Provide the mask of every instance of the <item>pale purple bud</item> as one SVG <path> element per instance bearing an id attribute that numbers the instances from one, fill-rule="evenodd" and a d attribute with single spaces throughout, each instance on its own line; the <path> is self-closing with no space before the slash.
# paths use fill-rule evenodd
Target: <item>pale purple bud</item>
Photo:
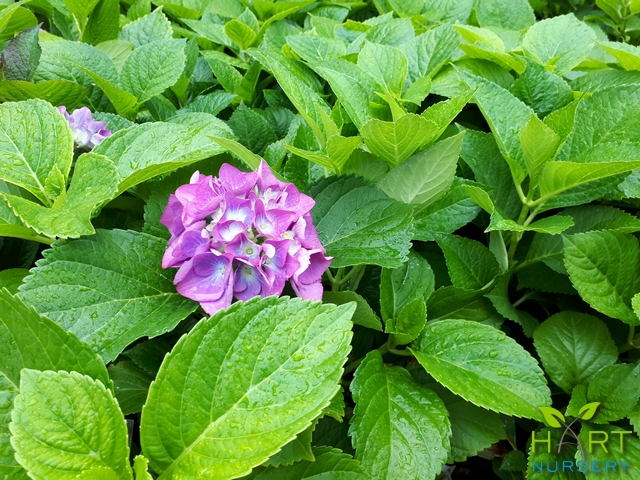
<path id="1" fill-rule="evenodd" d="M 93 120 L 92 113 L 87 107 L 83 107 L 74 111 L 70 114 L 68 114 L 65 106 L 61 106 L 57 109 L 65 118 L 68 121 L 71 128 L 74 140 L 79 148 L 87 147 L 91 149 L 100 144 L 103 140 L 111 135 L 111 131 L 106 128 L 108 122 L 101 122 Z"/>

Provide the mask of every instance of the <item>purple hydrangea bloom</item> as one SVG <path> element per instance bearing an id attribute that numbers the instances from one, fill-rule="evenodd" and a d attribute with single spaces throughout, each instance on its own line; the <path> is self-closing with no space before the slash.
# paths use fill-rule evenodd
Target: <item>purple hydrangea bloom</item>
<path id="1" fill-rule="evenodd" d="M 314 200 L 298 191 L 293 184 L 280 181 L 274 176 L 266 162 L 262 161 L 256 172 L 245 173 L 227 164 L 221 166 L 219 177 L 205 176 L 195 171 L 189 184 L 181 186 L 172 194 L 160 220 L 168 229 L 171 235 L 163 260 L 163 268 L 178 268 L 174 281 L 180 294 L 199 302 L 206 312 L 211 315 L 231 304 L 233 297 L 242 301 L 258 296 L 280 295 L 288 279 L 295 292 L 304 299 L 321 300 L 323 292 L 321 278 L 333 259 L 325 256 L 326 251 L 319 240 L 311 215 Z"/>
<path id="2" fill-rule="evenodd" d="M 77 147 L 81 148 L 86 147 L 93 148 L 103 141 L 107 137 L 111 136 L 111 131 L 106 128 L 108 122 L 101 122 L 93 120 L 91 111 L 86 107 L 75 110 L 70 114 L 68 114 L 65 106 L 61 106 L 57 108 L 64 116 L 70 125 Z"/>

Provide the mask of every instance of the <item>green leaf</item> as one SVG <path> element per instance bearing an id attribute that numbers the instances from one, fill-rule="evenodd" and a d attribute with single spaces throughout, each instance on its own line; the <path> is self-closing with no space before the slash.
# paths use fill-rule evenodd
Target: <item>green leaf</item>
<path id="1" fill-rule="evenodd" d="M 399 96 L 403 92 L 408 72 L 408 63 L 404 54 L 396 47 L 366 42 L 363 47 L 358 56 L 358 66 L 374 78 L 377 83 L 387 92 Z"/>
<path id="2" fill-rule="evenodd" d="M 23 282 L 25 276 L 28 275 L 28 270 L 23 268 L 13 268 L 0 271 L 0 289 L 5 288 L 12 294 L 17 294 L 18 288 Z"/>
<path id="3" fill-rule="evenodd" d="M 2 194 L 9 205 L 25 224 L 39 233 L 54 238 L 75 238 L 96 233 L 91 223 L 91 217 L 95 208 L 105 203 L 116 195 L 118 182 L 118 175 L 114 165 L 107 157 L 94 153 L 85 153 L 78 158 L 74 171 L 74 175 L 68 191 L 51 208 L 44 207 L 21 197 L 6 194 Z"/>
<path id="4" fill-rule="evenodd" d="M 593 402 L 583 406 L 579 411 L 579 417 L 583 420 L 588 420 L 592 419 L 595 415 L 597 410 L 600 405 L 600 402 Z"/>
<path id="5" fill-rule="evenodd" d="M 560 421 L 564 423 L 567 422 L 563 414 L 557 410 L 551 407 L 543 406 L 539 408 L 543 414 L 545 421 L 547 425 L 553 428 L 562 428 Z"/>
<path id="6" fill-rule="evenodd" d="M 550 393 L 542 371 L 534 358 L 512 339 L 493 327 L 473 322 L 460 320 L 443 320 L 426 325 L 425 332 L 415 349 L 411 349 L 420 364 L 438 381 L 457 394 L 474 404 L 497 412 L 520 417 L 542 419 L 542 414 L 537 407 L 551 405 Z"/>
<path id="7" fill-rule="evenodd" d="M 153 477 L 148 472 L 148 461 L 145 457 L 141 455 L 137 455 L 134 459 L 133 465 L 133 469 L 135 476 L 135 480 L 153 480 Z"/>
<path id="8" fill-rule="evenodd" d="M 323 302 L 328 303 L 332 303 L 338 305 L 342 305 L 351 302 L 355 302 L 357 306 L 352 318 L 352 322 L 356 325 L 360 325 L 364 327 L 379 331 L 382 331 L 381 321 L 371 308 L 368 303 L 363 297 L 356 293 L 351 291 L 324 291 L 323 296 Z"/>
<path id="9" fill-rule="evenodd" d="M 277 141 L 278 139 L 275 133 L 263 116 L 242 104 L 233 112 L 228 122 L 229 127 L 233 130 L 234 134 L 240 139 L 240 143 L 256 154 L 263 155 L 265 150 L 268 145 Z"/>
<path id="10" fill-rule="evenodd" d="M 47 177 L 53 168 L 57 167 L 64 179 L 68 177 L 73 155 L 73 137 L 68 123 L 60 113 L 48 103 L 41 100 L 29 100 L 24 102 L 0 104 L 0 179 L 25 188 L 46 205 L 51 205 L 57 196 L 45 188 Z"/>
<path id="11" fill-rule="evenodd" d="M 154 378 L 130 360 L 126 360 L 113 364 L 111 364 L 108 369 L 110 377 L 114 385 L 115 396 L 124 415 L 140 412 L 146 400 L 150 384 Z"/>
<path id="12" fill-rule="evenodd" d="M 590 315 L 568 311 L 563 311 L 544 321 L 534 333 L 535 346 L 545 371 L 552 381 L 566 392 L 571 393 L 576 385 L 587 384 L 596 373 L 603 368 L 615 364 L 619 355 L 617 348 L 606 325 L 600 320 Z"/>
<path id="13" fill-rule="evenodd" d="M 121 40 L 132 42 L 136 48 L 137 47 L 158 41 L 162 41 L 171 39 L 173 33 L 171 25 L 167 18 L 158 7 L 154 12 L 124 26 L 121 31 L 118 37 Z"/>
<path id="14" fill-rule="evenodd" d="M 535 17 L 533 9 L 527 0 L 485 0 L 476 4 L 476 15 L 478 22 L 481 27 L 498 27 L 511 30 L 522 30 L 532 26 L 535 22 Z"/>
<path id="15" fill-rule="evenodd" d="M 63 327 L 75 333 L 89 344 L 107 361 L 113 360 L 124 348 L 135 340 L 144 336 L 153 337 L 171 330 L 183 319 L 196 309 L 197 304 L 177 294 L 173 285 L 173 272 L 161 270 L 161 259 L 166 246 L 166 241 L 141 233 L 117 230 L 98 230 L 96 235 L 62 244 L 56 244 L 44 253 L 44 259 L 39 261 L 22 288 L 20 297 Z"/>
<path id="16" fill-rule="evenodd" d="M 617 60 L 618 64 L 625 70 L 630 71 L 636 71 L 640 70 L 640 50 L 635 46 L 619 42 L 597 42 L 602 47 Z"/>
<path id="17" fill-rule="evenodd" d="M 394 11 L 400 16 L 409 16 L 419 15 L 422 11 L 424 7 L 425 0 L 389 0 L 389 3 Z"/>
<path id="18" fill-rule="evenodd" d="M 348 455 L 335 448 L 329 447 L 319 447 L 312 450 L 316 461 L 309 461 L 305 460 L 290 466 L 276 468 L 270 467 L 259 471 L 245 478 L 252 480 L 295 480 L 333 478 L 343 480 L 364 480 L 368 478 L 365 473 L 359 462 L 354 460 Z"/>
<path id="19" fill-rule="evenodd" d="M 121 71 L 125 61 L 133 50 L 134 46 L 131 42 L 119 40 L 109 40 L 96 45 L 96 47 L 105 53 L 112 60 L 118 71 Z"/>
<path id="20" fill-rule="evenodd" d="M 457 166 L 457 161 L 461 151 L 464 131 L 454 136 L 441 141 L 409 158 L 400 165 L 389 172 L 378 183 L 378 187 L 392 198 L 408 204 L 415 204 L 426 207 L 442 196 L 452 186 Z"/>
<path id="21" fill-rule="evenodd" d="M 378 188 L 357 177 L 333 177 L 321 182 L 312 189 L 311 196 L 317 201 L 312 212 L 320 240 L 327 250 L 327 255 L 335 257 L 331 265 L 337 268 L 351 265 L 374 264 L 389 268 L 396 268 L 406 260 L 410 248 L 411 230 L 411 207 L 392 200 Z"/>
<path id="22" fill-rule="evenodd" d="M 102 361 L 89 346 L 78 340 L 76 336 L 64 330 L 52 321 L 37 314 L 34 309 L 28 307 L 19 299 L 13 296 L 6 290 L 0 288 L 0 342 L 4 347 L 3 354 L 0 358 L 0 396 L 3 400 L 0 410 L 0 475 L 11 477 L 12 472 L 24 472 L 14 458 L 14 453 L 9 441 L 9 424 L 13 401 L 19 390 L 20 372 L 23 368 L 31 368 L 41 370 L 72 370 L 87 374 L 102 381 L 106 385 L 110 384 L 109 377 Z"/>
<path id="23" fill-rule="evenodd" d="M 303 59 L 310 64 L 323 61 L 328 59 L 341 57 L 346 54 L 346 48 L 343 42 L 335 38 L 327 38 L 311 34 L 302 34 L 302 35 L 287 36 L 287 42 L 294 52 Z"/>
<path id="24" fill-rule="evenodd" d="M 98 0 L 64 0 L 64 3 L 71 13 L 75 18 L 77 23 L 79 26 L 81 31 L 83 30 L 88 16 L 98 3 Z"/>
<path id="25" fill-rule="evenodd" d="M 276 52 L 270 51 L 260 51 L 254 49 L 248 52 L 267 69 L 272 73 L 287 96 L 311 128 L 318 139 L 324 139 L 324 134 L 322 129 L 323 121 L 319 111 L 322 110 L 329 115 L 331 110 L 317 92 L 317 86 L 305 80 L 308 76 L 314 80 L 313 73 L 308 71 L 303 65 Z"/>
<path id="26" fill-rule="evenodd" d="M 0 66 L 5 79 L 8 80 L 14 80 L 31 81 L 39 62 L 42 50 L 38 43 L 38 27 L 34 27 L 23 31 L 13 38 L 9 42 L 0 55 Z"/>
<path id="27" fill-rule="evenodd" d="M 314 461 L 314 457 L 311 444 L 312 439 L 312 435 L 315 425 L 313 424 L 302 432 L 298 434 L 295 438 L 285 445 L 279 452 L 272 456 L 265 462 L 262 465 L 266 467 L 277 467 L 290 465 L 302 461 Z"/>
<path id="28" fill-rule="evenodd" d="M 612 480 L 626 479 L 635 474 L 636 467 L 640 458 L 640 439 L 631 432 L 627 434 L 621 433 L 627 430 L 614 425 L 592 425 L 588 423 L 584 423 L 579 434 L 579 439 L 585 447 L 586 462 L 589 467 L 592 461 L 601 461 L 595 464 L 596 468 L 604 471 L 603 467 L 609 462 L 615 462 L 618 468 L 615 472 L 607 471 L 606 476 Z M 601 477 L 598 472 L 590 471 L 584 474 L 587 480 L 595 480 Z M 605 443 L 606 451 L 602 450 L 603 446 L 597 442 L 605 439 L 609 440 Z M 592 452 L 588 448 L 591 436 L 593 440 Z M 574 457 L 578 460 L 582 458 L 579 450 Z"/>
<path id="29" fill-rule="evenodd" d="M 494 279 L 499 273 L 498 263 L 492 252 L 479 242 L 466 238 L 453 235 L 440 235 L 433 236 L 445 255 L 449 275 L 454 286 L 467 289 L 482 289 Z"/>
<path id="30" fill-rule="evenodd" d="M 489 299 L 498 313 L 508 319 L 517 323 L 522 326 L 523 332 L 527 337 L 531 338 L 534 332 L 537 328 L 539 324 L 538 320 L 529 313 L 525 311 L 517 309 L 511 302 L 509 295 L 509 277 L 505 276 L 501 280 L 485 297 Z"/>
<path id="31" fill-rule="evenodd" d="M 118 192 L 120 193 L 146 180 L 200 160 L 220 154 L 226 150 L 209 136 L 232 138 L 232 133 L 225 123 L 210 115 L 198 113 L 208 120 L 200 125 L 191 126 L 160 122 L 133 126 L 119 131 L 94 148 L 93 152 L 107 156 L 115 163 L 120 181 Z M 188 119 L 187 115 L 180 115 L 177 119 Z"/>
<path id="32" fill-rule="evenodd" d="M 372 153 L 386 161 L 392 167 L 399 165 L 407 159 L 419 148 L 424 145 L 435 136 L 437 128 L 435 123 L 416 114 L 408 113 L 394 121 L 389 122 L 376 119 L 372 119 L 361 127 L 361 134 L 367 146 Z"/>
<path id="33" fill-rule="evenodd" d="M 631 298 L 639 290 L 638 273 L 640 269 L 640 250 L 637 239 L 633 235 L 610 231 L 593 231 L 564 237 L 564 249 L 565 265 L 572 283 L 582 298 L 596 310 L 613 318 L 617 318 L 630 325 L 640 325 L 640 320 L 631 307 Z"/>
<path id="34" fill-rule="evenodd" d="M 560 142 L 560 137 L 551 128 L 546 125 L 533 114 L 530 120 L 518 133 L 524 155 L 525 166 L 530 178 L 530 188 L 535 187 L 541 170 L 546 162 L 553 157 Z"/>
<path id="35" fill-rule="evenodd" d="M 241 50 L 245 50 L 251 47 L 254 43 L 257 37 L 257 32 L 249 26 L 235 19 L 234 19 L 224 25 L 224 31 L 229 37 Z"/>
<path id="36" fill-rule="evenodd" d="M 399 47 L 408 59 L 409 73 L 409 77 L 412 82 L 416 82 L 421 78 L 425 76 L 433 78 L 443 65 L 451 60 L 460 43 L 460 35 L 447 23 L 434 27 L 402 44 Z"/>
<path id="37" fill-rule="evenodd" d="M 73 478 L 85 471 L 97 467 L 106 468 L 114 479 L 133 479 L 128 459 L 127 428 L 124 418 L 112 393 L 101 382 L 76 372 L 58 372 L 23 369 L 21 373 L 20 392 L 16 398 L 10 427 L 12 434 L 12 443 L 16 451 L 16 458 L 33 477 L 52 479 L 66 479 Z"/>
<path id="38" fill-rule="evenodd" d="M 558 75 L 563 75 L 573 69 L 589 55 L 594 45 L 595 33 L 589 26 L 578 20 L 572 13 L 547 19 L 538 22 L 529 29 L 523 38 L 522 47 L 525 53 Z"/>
<path id="39" fill-rule="evenodd" d="M 373 77 L 368 74 L 359 67 L 343 59 L 331 59 L 323 62 L 319 65 L 313 67 L 318 74 L 327 80 L 333 91 L 353 122 L 359 130 L 373 118 L 372 111 L 372 106 L 379 105 L 381 108 L 379 97 L 375 94 L 376 82 Z"/>
<path id="40" fill-rule="evenodd" d="M 269 297 L 236 304 L 208 320 L 203 320 L 181 339 L 164 361 L 142 413 L 141 438 L 142 447 L 154 470 L 167 478 L 201 475 L 223 478 L 242 476 L 274 454 L 297 434 L 307 428 L 337 393 L 352 334 L 350 320 L 356 305 L 336 307 L 294 299 Z M 215 381 L 203 391 L 203 378 Z M 190 421 L 187 425 L 180 420 L 188 412 Z"/>
<path id="41" fill-rule="evenodd" d="M 515 96 L 534 109 L 537 115 L 542 118 L 557 110 L 571 103 L 575 99 L 571 88 L 563 78 L 550 72 L 538 63 L 528 58 L 526 69 L 522 75 L 515 81 L 510 90 Z"/>
<path id="42" fill-rule="evenodd" d="M 184 51 L 185 45 L 184 41 L 172 40 L 164 40 L 145 44 L 135 49 L 127 58 L 122 68 L 120 79 L 120 84 L 122 88 L 136 97 L 139 103 L 143 103 L 162 92 L 176 83 L 180 77 L 185 65 L 186 57 Z"/>
<path id="43" fill-rule="evenodd" d="M 591 422 L 598 423 L 603 423 L 620 420 L 629 414 L 640 398 L 640 364 L 617 364 L 605 367 L 594 374 L 589 383 L 587 393 L 587 401 L 592 402 L 600 402 L 601 404 L 595 417 Z"/>
<path id="44" fill-rule="evenodd" d="M 483 296 L 487 290 L 468 290 L 459 288 L 452 286 L 446 286 L 437 289 L 429 298 L 427 304 L 429 320 L 438 320 L 447 318 L 477 321 L 498 327 L 502 323 L 503 319 L 496 311 L 489 300 Z"/>
<path id="45" fill-rule="evenodd" d="M 480 207 L 469 196 L 464 188 L 465 181 L 456 177 L 453 182 L 451 187 L 445 194 L 425 208 L 414 214 L 414 239 L 424 241 L 435 240 L 434 234 L 438 233 L 442 233 L 446 234 L 451 233 L 470 222 L 475 218 L 480 210 Z"/>
<path id="46" fill-rule="evenodd" d="M 408 344 L 417 338 L 424 328 L 426 321 L 426 303 L 424 297 L 418 297 L 404 307 L 396 317 L 387 320 L 386 325 L 385 332 L 393 335 L 394 341 L 397 345 L 404 345 Z"/>
<path id="47" fill-rule="evenodd" d="M 640 141 L 638 130 L 640 122 L 634 114 L 640 106 L 640 85 L 627 85 L 629 86 L 612 87 L 600 90 L 576 104 L 574 116 L 573 128 L 567 136 L 556 159 L 582 163 L 606 161 L 611 162 L 618 160 L 638 160 L 637 148 L 634 144 Z M 625 152 L 622 148 L 627 143 L 633 143 L 629 152 Z M 563 120 L 564 124 L 569 124 L 568 120 Z"/>
<path id="48" fill-rule="evenodd" d="M 360 460 L 367 472 L 369 478 L 431 478 L 441 471 L 442 464 L 447 460 L 451 430 L 447 411 L 443 403 L 433 391 L 416 383 L 405 369 L 385 365 L 379 352 L 374 350 L 367 355 L 355 374 L 351 389 L 356 405 L 349 432 L 356 450 L 356 459 Z"/>
<path id="49" fill-rule="evenodd" d="M 560 161 L 553 161 L 545 164 L 539 178 L 540 197 L 545 201 L 568 190 L 587 183 L 625 173 L 630 172 L 635 169 L 640 168 L 640 161 L 613 161 L 593 163 L 579 163 Z"/>
<path id="50" fill-rule="evenodd" d="M 85 101 L 87 96 L 87 91 L 79 84 L 65 80 L 50 80 L 34 84 L 30 82 L 18 80 L 0 81 L 0 101 L 5 102 L 18 102 L 33 99 L 42 99 L 56 106 L 65 106 L 71 111 Z"/>
<path id="51" fill-rule="evenodd" d="M 524 169 L 526 168 L 522 147 L 517 133 L 530 121 L 533 111 L 509 92 L 496 84 L 462 72 L 464 79 L 471 88 L 477 88 L 474 98 L 488 123 L 493 133 L 499 149 L 509 166 L 514 179 L 518 184 L 524 179 L 525 175 Z"/>
<path id="52" fill-rule="evenodd" d="M 462 110 L 467 103 L 473 96 L 475 92 L 470 90 L 465 93 L 453 97 L 448 100 L 434 104 L 425 110 L 421 115 L 428 120 L 433 121 L 438 126 L 438 131 L 433 140 L 438 139 L 445 131 L 450 124 Z"/>
<path id="53" fill-rule="evenodd" d="M 119 21 L 120 5 L 118 0 L 100 0 L 89 16 L 83 35 L 82 40 L 93 45 L 97 45 L 103 42 L 117 39 L 120 30 Z"/>

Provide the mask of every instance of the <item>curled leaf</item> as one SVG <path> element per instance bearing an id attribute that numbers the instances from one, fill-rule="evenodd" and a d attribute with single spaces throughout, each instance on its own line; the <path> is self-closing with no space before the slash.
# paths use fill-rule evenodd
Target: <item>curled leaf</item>
<path id="1" fill-rule="evenodd" d="M 592 419 L 595 415 L 597 410 L 601 403 L 599 402 L 594 402 L 584 405 L 579 411 L 578 416 L 583 420 L 588 420 Z"/>
<path id="2" fill-rule="evenodd" d="M 558 420 L 564 423 L 566 422 L 564 415 L 559 411 L 551 407 L 538 407 L 543 414 L 545 421 L 547 425 L 553 428 L 561 428 L 562 426 Z"/>

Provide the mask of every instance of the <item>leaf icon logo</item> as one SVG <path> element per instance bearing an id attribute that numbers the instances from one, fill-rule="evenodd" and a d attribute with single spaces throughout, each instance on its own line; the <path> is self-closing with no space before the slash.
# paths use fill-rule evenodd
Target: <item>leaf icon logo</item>
<path id="1" fill-rule="evenodd" d="M 584 420 L 588 420 L 592 419 L 595 415 L 598 408 L 601 402 L 593 402 L 583 406 L 579 411 L 578 417 Z"/>
<path id="2" fill-rule="evenodd" d="M 543 414 L 545 421 L 549 427 L 556 428 L 561 428 L 566 422 L 564 415 L 559 411 L 551 407 L 538 407 Z"/>

